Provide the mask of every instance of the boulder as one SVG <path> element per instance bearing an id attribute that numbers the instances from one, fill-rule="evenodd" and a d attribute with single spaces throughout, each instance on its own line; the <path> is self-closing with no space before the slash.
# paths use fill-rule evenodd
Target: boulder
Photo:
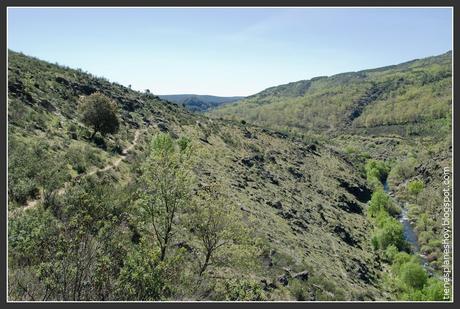
<path id="1" fill-rule="evenodd" d="M 309 272 L 306 270 L 298 273 L 293 274 L 293 278 L 297 279 L 301 281 L 307 281 L 309 277 Z"/>
<path id="2" fill-rule="evenodd" d="M 274 208 L 278 209 L 282 209 L 282 203 L 279 201 L 274 202 L 270 201 L 267 201 L 266 204 Z"/>

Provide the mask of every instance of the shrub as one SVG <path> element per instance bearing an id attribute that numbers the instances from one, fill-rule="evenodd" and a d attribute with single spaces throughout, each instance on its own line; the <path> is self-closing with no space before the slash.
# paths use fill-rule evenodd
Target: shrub
<path id="1" fill-rule="evenodd" d="M 368 179 L 376 178 L 381 181 L 384 181 L 388 175 L 389 169 L 388 165 L 385 162 L 376 160 L 368 160 L 365 166 L 365 168 L 366 174 Z"/>
<path id="2" fill-rule="evenodd" d="M 428 278 L 425 270 L 419 263 L 410 262 L 402 265 L 400 269 L 399 277 L 402 282 L 406 285 L 412 288 L 421 289 L 426 283 Z"/>
<path id="3" fill-rule="evenodd" d="M 415 199 L 417 202 L 419 194 L 423 191 L 424 187 L 424 185 L 423 181 L 419 180 L 413 180 L 408 183 L 407 186 L 408 191 Z"/>
<path id="4" fill-rule="evenodd" d="M 388 246 L 393 245 L 400 250 L 406 247 L 403 231 L 403 227 L 399 221 L 391 217 L 385 212 L 381 211 L 377 217 L 376 223 L 378 227 L 374 235 L 375 239 L 373 244 L 378 243 L 378 247 L 383 250 L 386 250 Z"/>
<path id="5" fill-rule="evenodd" d="M 374 217 L 378 215 L 381 211 L 385 211 L 389 213 L 390 215 L 395 216 L 399 215 L 401 211 L 399 207 L 392 202 L 390 196 L 381 190 L 376 190 L 372 195 L 371 200 L 369 204 L 368 212 L 371 217 Z"/>
<path id="6" fill-rule="evenodd" d="M 300 281 L 298 280 L 292 280 L 289 284 L 289 289 L 291 293 L 295 298 L 298 301 L 304 301 L 308 300 L 309 296 L 309 291 L 307 286 Z"/>
<path id="7" fill-rule="evenodd" d="M 119 298 L 123 300 L 150 301 L 164 300 L 172 295 L 174 290 L 174 282 L 178 273 L 177 266 L 181 264 L 181 259 L 180 255 L 164 260 L 160 260 L 160 248 L 148 249 L 148 246 L 142 243 L 136 248 L 128 253 L 118 279 L 118 290 Z"/>
<path id="8" fill-rule="evenodd" d="M 242 279 L 227 279 L 229 280 L 219 281 L 218 282 L 215 287 L 215 293 L 214 297 L 218 300 L 233 301 L 259 301 L 266 300 L 266 296 L 260 284 L 254 280 Z"/>

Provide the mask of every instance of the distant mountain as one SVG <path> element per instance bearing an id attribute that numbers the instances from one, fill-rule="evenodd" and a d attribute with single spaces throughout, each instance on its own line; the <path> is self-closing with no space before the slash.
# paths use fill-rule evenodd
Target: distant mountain
<path id="1" fill-rule="evenodd" d="M 451 91 L 452 77 L 452 51 L 440 55 L 422 59 L 418 59 L 396 65 L 356 72 L 350 72 L 329 76 L 318 77 L 308 80 L 303 80 L 269 88 L 233 104 L 222 106 L 209 112 L 214 116 L 235 119 L 242 119 L 258 125 L 280 130 L 292 130 L 300 132 L 311 131 L 321 132 L 357 128 L 367 130 L 376 128 L 405 127 L 409 124 L 417 124 L 431 122 L 438 119 L 450 119 L 452 103 Z"/>
<path id="2" fill-rule="evenodd" d="M 180 105 L 184 105 L 188 110 L 196 112 L 204 112 L 228 103 L 235 102 L 245 98 L 241 96 L 225 97 L 207 95 L 183 94 L 178 94 L 176 95 L 160 95 L 159 97 L 163 99 Z"/>

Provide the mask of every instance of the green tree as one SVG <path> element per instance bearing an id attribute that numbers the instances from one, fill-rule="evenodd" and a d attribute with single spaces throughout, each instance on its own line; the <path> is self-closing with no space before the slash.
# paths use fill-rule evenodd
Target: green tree
<path id="1" fill-rule="evenodd" d="M 198 246 L 196 250 L 199 266 L 199 276 L 202 276 L 209 266 L 214 265 L 225 265 L 233 262 L 231 257 L 235 257 L 239 253 L 245 253 L 250 250 L 249 233 L 248 228 L 242 224 L 242 219 L 240 214 L 231 203 L 229 198 L 225 196 L 217 185 L 213 184 L 200 190 L 197 197 L 198 200 L 191 212 L 189 223 L 190 227 L 198 241 Z"/>
<path id="2" fill-rule="evenodd" d="M 381 211 L 377 217 L 376 223 L 378 227 L 374 236 L 376 243 L 377 241 L 379 249 L 385 250 L 391 245 L 393 245 L 400 250 L 401 250 L 405 247 L 405 243 L 403 231 L 403 227 L 399 221 L 389 216 L 385 211 Z"/>
<path id="3" fill-rule="evenodd" d="M 413 180 L 408 183 L 407 188 L 410 194 L 415 198 L 417 204 L 419 194 L 423 191 L 424 187 L 424 185 L 423 181 L 419 180 Z"/>
<path id="4" fill-rule="evenodd" d="M 400 269 L 399 277 L 402 282 L 409 287 L 419 289 L 423 288 L 427 281 L 428 277 L 424 268 L 420 264 L 412 262 L 410 262 L 402 265 Z"/>
<path id="5" fill-rule="evenodd" d="M 366 176 L 367 174 L 368 179 L 372 178 L 376 178 L 381 181 L 385 180 L 387 176 L 389 171 L 389 167 L 388 166 L 385 162 L 371 159 L 372 160 L 368 160 L 365 166 Z"/>
<path id="6" fill-rule="evenodd" d="M 117 114 L 117 104 L 99 91 L 88 96 L 80 98 L 79 111 L 81 119 L 84 124 L 93 128 L 93 132 L 90 139 L 94 138 L 95 134 L 99 132 L 104 135 L 107 134 L 113 134 L 117 132 L 119 128 L 119 120 Z"/>
<path id="7" fill-rule="evenodd" d="M 371 217 L 375 217 L 382 211 L 388 212 L 390 215 L 395 216 L 399 214 L 400 210 L 398 206 L 394 204 L 389 195 L 385 193 L 385 192 L 381 190 L 376 190 L 372 195 L 371 200 L 369 203 L 368 213 Z"/>
<path id="8" fill-rule="evenodd" d="M 151 152 L 142 167 L 141 185 L 138 202 L 140 206 L 142 222 L 141 227 L 144 231 L 155 239 L 160 248 L 160 259 L 162 262 L 165 258 L 167 249 L 174 234 L 174 227 L 177 223 L 177 218 L 178 214 L 185 211 L 191 205 L 192 188 L 194 179 L 191 167 L 192 160 L 190 143 L 181 142 L 177 143 L 167 134 L 160 133 L 154 138 L 150 146 Z"/>

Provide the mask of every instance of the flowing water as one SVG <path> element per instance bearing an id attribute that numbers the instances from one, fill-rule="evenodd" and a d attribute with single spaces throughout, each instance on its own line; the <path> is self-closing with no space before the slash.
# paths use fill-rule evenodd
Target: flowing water
<path id="1" fill-rule="evenodd" d="M 408 212 L 407 203 L 403 204 L 399 202 L 392 196 L 392 192 L 390 192 L 388 184 L 386 180 L 383 183 L 384 191 L 389 195 L 393 202 L 400 206 L 401 210 L 401 214 L 399 217 L 399 221 L 402 223 L 403 227 L 404 238 L 410 245 L 413 253 L 419 253 L 420 249 L 418 242 L 417 236 L 409 219 L 407 213 Z"/>
<path id="2" fill-rule="evenodd" d="M 412 253 L 419 255 L 422 260 L 422 264 L 431 276 L 433 272 L 427 261 L 426 255 L 420 253 L 420 247 L 418 241 L 417 236 L 411 223 L 407 215 L 408 211 L 407 203 L 402 203 L 397 200 L 393 195 L 392 191 L 390 191 L 387 181 L 383 181 L 384 191 L 389 195 L 393 202 L 400 206 L 401 210 L 401 214 L 398 219 L 402 223 L 403 227 L 403 232 L 405 240 L 409 243 Z"/>

